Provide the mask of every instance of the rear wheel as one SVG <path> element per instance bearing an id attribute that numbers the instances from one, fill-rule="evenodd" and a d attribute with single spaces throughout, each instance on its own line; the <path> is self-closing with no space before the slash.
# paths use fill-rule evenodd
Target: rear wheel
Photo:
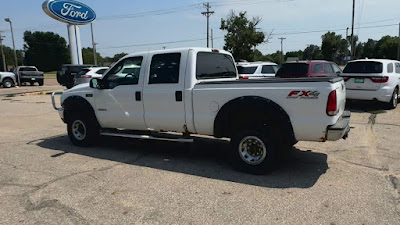
<path id="1" fill-rule="evenodd" d="M 31 81 L 30 84 L 32 87 L 34 84 L 34 82 Z"/>
<path id="2" fill-rule="evenodd" d="M 38 82 L 39 86 L 43 86 L 44 82 L 43 80 L 39 80 Z"/>
<path id="3" fill-rule="evenodd" d="M 248 173 L 255 174 L 264 174 L 274 169 L 276 165 L 277 157 L 277 146 L 273 138 L 265 132 L 263 132 L 256 130 L 245 130 L 239 132 L 232 137 L 231 144 L 231 148 L 229 152 L 229 158 L 232 165 L 237 169 Z"/>
<path id="4" fill-rule="evenodd" d="M 14 84 L 13 80 L 9 78 L 5 78 L 3 81 L 3 87 L 6 88 L 10 88 L 14 86 Z"/>
<path id="5" fill-rule="evenodd" d="M 92 145 L 96 139 L 99 135 L 99 129 L 96 122 L 94 118 L 92 118 L 88 115 L 83 112 L 78 113 L 78 112 L 70 116 L 69 121 L 68 119 L 67 125 L 68 135 L 72 143 L 77 146 L 84 146 L 84 147 Z"/>
<path id="6" fill-rule="evenodd" d="M 394 92 L 393 92 L 391 100 L 388 104 L 388 108 L 391 109 L 395 109 L 397 107 L 398 103 L 398 99 L 399 89 L 397 88 L 395 88 Z"/>

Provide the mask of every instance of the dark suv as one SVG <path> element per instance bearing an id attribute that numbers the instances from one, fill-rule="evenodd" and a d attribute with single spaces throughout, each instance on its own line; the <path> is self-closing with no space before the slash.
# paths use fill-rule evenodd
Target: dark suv
<path id="1" fill-rule="evenodd" d="M 62 67 L 61 71 L 57 71 L 57 80 L 59 84 L 67 87 L 68 89 L 73 87 L 74 85 L 74 79 L 77 73 L 81 71 L 82 69 L 86 68 L 93 67 L 93 65 L 81 65 L 63 64 Z"/>
<path id="2" fill-rule="evenodd" d="M 311 77 L 316 77 L 335 76 L 339 76 L 343 71 L 333 62 L 326 61 L 320 60 L 314 60 L 312 61 L 301 61 L 291 62 L 283 64 L 281 68 L 277 72 L 276 77 L 283 78 L 290 78 Z"/>

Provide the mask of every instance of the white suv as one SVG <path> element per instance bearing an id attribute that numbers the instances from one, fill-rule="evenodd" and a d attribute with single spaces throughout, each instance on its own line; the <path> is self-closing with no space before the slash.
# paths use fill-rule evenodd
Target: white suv
<path id="1" fill-rule="evenodd" d="M 362 60 L 356 60 L 348 63 L 343 72 L 342 76 L 346 83 L 347 95 L 347 99 L 362 100 L 376 100 L 382 102 L 387 103 L 389 108 L 396 108 L 398 103 L 398 99 L 400 83 L 400 61 L 381 59 L 364 59 Z"/>
<path id="2" fill-rule="evenodd" d="M 240 79 L 255 79 L 268 78 L 275 77 L 276 72 L 279 70 L 279 66 L 275 63 L 269 62 L 239 62 L 238 64 L 237 62 L 237 67 Z"/>

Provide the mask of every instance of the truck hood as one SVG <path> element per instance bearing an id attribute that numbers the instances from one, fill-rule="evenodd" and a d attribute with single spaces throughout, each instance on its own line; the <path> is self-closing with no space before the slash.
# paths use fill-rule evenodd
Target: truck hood
<path id="1" fill-rule="evenodd" d="M 63 92 L 63 94 L 61 96 L 61 102 L 62 102 L 67 98 L 70 96 L 74 95 L 79 96 L 83 94 L 81 93 L 85 93 L 92 92 L 93 90 L 89 85 L 88 83 L 84 83 L 86 84 L 82 84 L 75 86 L 72 88 Z"/>

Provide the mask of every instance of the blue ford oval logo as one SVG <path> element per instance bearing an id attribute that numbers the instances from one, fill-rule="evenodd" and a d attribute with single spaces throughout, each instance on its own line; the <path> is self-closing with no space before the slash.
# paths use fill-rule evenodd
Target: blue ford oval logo
<path id="1" fill-rule="evenodd" d="M 89 23 L 95 20 L 96 16 L 95 12 L 91 8 L 84 4 L 76 1 L 68 0 L 48 0 L 43 3 L 42 7 L 46 14 L 55 19 L 65 23 L 81 25 Z"/>

